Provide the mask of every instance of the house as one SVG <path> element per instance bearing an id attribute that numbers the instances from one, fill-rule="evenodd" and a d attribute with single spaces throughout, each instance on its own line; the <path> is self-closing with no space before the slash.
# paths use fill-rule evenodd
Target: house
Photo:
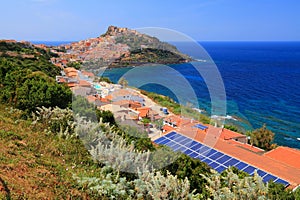
<path id="1" fill-rule="evenodd" d="M 150 117 L 149 116 L 150 108 L 148 107 L 140 107 L 142 108 L 138 108 L 135 110 L 139 112 L 139 119 L 146 118 Z"/>
<path id="2" fill-rule="evenodd" d="M 85 80 L 79 80 L 78 86 L 82 87 L 86 87 L 91 88 L 92 84 Z"/>
<path id="3" fill-rule="evenodd" d="M 121 100 L 119 101 L 113 102 L 113 104 L 117 105 L 121 105 L 119 106 L 126 108 L 130 108 L 134 110 L 138 109 L 136 108 L 140 108 L 142 107 L 140 103 L 138 102 L 133 101 L 129 100 Z"/>
<path id="4" fill-rule="evenodd" d="M 78 95 L 82 96 L 86 96 L 92 94 L 92 88 L 84 87 L 74 86 L 76 87 L 71 88 L 72 91 L 75 96 L 79 96 Z"/>
<path id="5" fill-rule="evenodd" d="M 162 132 L 165 133 L 175 130 L 175 128 L 166 124 L 166 126 L 165 124 L 162 128 Z"/>
<path id="6" fill-rule="evenodd" d="M 181 117 L 174 115 L 170 116 L 169 116 L 165 118 L 164 117 L 163 124 L 163 125 L 167 125 L 172 127 L 175 128 L 180 126 L 182 121 Z"/>
<path id="7" fill-rule="evenodd" d="M 113 98 L 112 100 L 115 101 L 125 100 L 129 100 L 133 101 L 138 102 L 142 105 L 144 105 L 144 100 L 145 102 L 144 98 L 134 91 L 133 91 L 129 89 L 118 89 L 120 90 L 116 90 L 111 93 L 111 94 Z"/>
<path id="8" fill-rule="evenodd" d="M 90 78 L 94 78 L 95 76 L 92 72 L 88 72 L 83 70 L 81 71 L 82 75 L 83 75 Z"/>

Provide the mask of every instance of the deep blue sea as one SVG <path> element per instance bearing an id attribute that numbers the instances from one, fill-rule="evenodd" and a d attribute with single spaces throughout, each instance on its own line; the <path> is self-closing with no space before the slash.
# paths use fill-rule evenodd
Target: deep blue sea
<path id="1" fill-rule="evenodd" d="M 227 103 L 227 114 L 240 120 L 237 121 L 229 120 L 227 122 L 240 126 L 247 130 L 252 130 L 260 127 L 265 123 L 275 134 L 275 142 L 280 145 L 300 148 L 300 131 L 300 42 L 201 42 L 202 47 L 206 50 L 214 62 L 221 75 L 225 87 Z M 155 83 L 162 81 L 163 83 L 168 82 L 174 85 L 180 90 L 184 91 L 186 89 L 179 83 L 175 82 L 179 78 L 178 72 L 190 83 L 196 93 L 199 104 L 199 108 L 206 110 L 208 114 L 210 113 L 211 99 L 206 85 L 204 80 L 194 68 L 195 63 L 188 63 L 184 64 L 170 65 L 170 69 L 157 66 L 153 68 L 153 74 L 146 71 L 143 75 L 143 68 L 139 69 L 139 76 L 125 76 L 128 80 L 130 85 L 134 86 L 138 86 L 145 81 L 145 77 L 152 77 Z M 211 61 L 207 57 L 200 53 L 198 48 L 194 48 L 194 44 L 184 43 L 173 43 L 182 51 L 202 61 L 196 64 L 201 69 L 206 70 L 211 66 Z M 169 88 L 156 84 L 147 84 L 141 87 L 143 89 L 167 95 L 178 100 Z M 106 70 L 103 75 L 108 77 L 115 82 L 126 72 L 130 71 L 133 68 L 124 68 L 120 69 Z"/>

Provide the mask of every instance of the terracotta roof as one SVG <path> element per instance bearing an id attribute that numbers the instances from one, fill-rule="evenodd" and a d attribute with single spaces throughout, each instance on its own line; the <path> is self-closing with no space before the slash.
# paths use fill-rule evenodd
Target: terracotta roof
<path id="1" fill-rule="evenodd" d="M 95 76 L 92 72 L 82 71 L 81 73 L 86 76 L 90 77 L 94 77 Z"/>
<path id="2" fill-rule="evenodd" d="M 93 103 L 98 99 L 94 96 L 92 95 L 90 95 L 86 97 L 88 101 L 88 102 Z"/>
<path id="3" fill-rule="evenodd" d="M 90 87 L 91 85 L 92 84 L 87 81 L 83 80 L 79 80 L 79 84 L 77 85 L 84 87 Z"/>
<path id="4" fill-rule="evenodd" d="M 66 83 L 67 81 L 64 79 L 66 78 L 60 77 L 58 81 L 58 82 L 62 83 Z"/>
<path id="5" fill-rule="evenodd" d="M 248 136 L 235 132 L 225 128 L 222 129 L 221 138 L 226 139 L 232 139 L 237 138 L 244 137 L 244 138 Z"/>
<path id="6" fill-rule="evenodd" d="M 138 95 L 133 91 L 131 91 L 127 89 L 119 89 L 121 90 L 117 90 L 113 92 L 113 96 L 127 96 Z"/>
<path id="7" fill-rule="evenodd" d="M 104 98 L 110 101 L 112 101 L 112 95 L 108 95 Z"/>
<path id="8" fill-rule="evenodd" d="M 148 107 L 143 107 L 135 109 L 140 113 L 139 116 L 139 117 L 143 117 L 141 118 L 146 117 L 147 117 L 148 113 L 149 115 L 150 108 Z"/>
<path id="9" fill-rule="evenodd" d="M 74 68 L 72 67 L 68 67 L 64 69 L 65 73 L 72 72 L 76 72 L 78 71 Z"/>
<path id="10" fill-rule="evenodd" d="M 78 72 L 76 71 L 77 72 L 70 71 L 72 72 L 68 72 L 65 74 L 69 77 L 77 77 L 78 76 Z"/>
<path id="11" fill-rule="evenodd" d="M 275 149 L 268 152 L 264 154 L 266 156 L 270 158 L 274 159 L 283 163 L 300 169 L 300 150 L 280 146 Z"/>
<path id="12" fill-rule="evenodd" d="M 165 125 L 161 128 L 164 130 L 168 132 L 174 130 L 176 130 L 172 127 L 167 125 Z"/>
<path id="13" fill-rule="evenodd" d="M 68 87 L 74 87 L 78 84 L 74 83 L 68 83 L 68 85 L 67 83 Z"/>
<path id="14" fill-rule="evenodd" d="M 111 104 L 117 105 L 121 105 L 119 106 L 124 105 L 128 105 L 129 107 L 129 100 L 118 100 L 120 101 L 116 101 Z"/>
<path id="15" fill-rule="evenodd" d="M 290 161 L 286 164 L 285 162 L 287 158 L 283 158 L 283 155 L 291 159 L 295 159 L 298 158 L 298 151 L 287 150 L 280 149 L 276 151 L 264 154 L 260 153 L 256 153 L 244 147 L 239 143 L 233 140 L 225 140 L 219 137 L 221 130 L 221 128 L 216 128 L 212 126 L 209 126 L 207 133 L 198 133 L 194 128 L 189 128 L 179 129 L 178 132 L 200 142 L 212 147 L 233 157 L 243 161 L 253 166 L 275 175 L 279 177 L 288 181 L 291 185 L 291 187 L 295 187 L 300 184 L 300 169 L 296 161 Z M 287 154 L 283 152 L 289 152 Z M 289 155 L 291 152 L 291 156 Z"/>
<path id="16" fill-rule="evenodd" d="M 175 124 L 177 127 L 182 126 L 195 125 L 195 121 L 190 119 L 181 117 L 176 115 L 173 115 L 166 117 L 164 120 L 171 123 Z"/>
<path id="17" fill-rule="evenodd" d="M 104 103 L 110 103 L 112 102 L 108 99 L 106 98 L 100 98 L 99 100 Z"/>

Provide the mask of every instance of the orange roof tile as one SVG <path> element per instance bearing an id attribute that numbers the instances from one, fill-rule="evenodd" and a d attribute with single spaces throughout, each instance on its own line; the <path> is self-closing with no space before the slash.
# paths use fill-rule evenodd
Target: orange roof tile
<path id="1" fill-rule="evenodd" d="M 72 67 L 68 67 L 64 69 L 65 73 L 72 72 L 76 72 L 78 71 L 74 68 Z"/>
<path id="2" fill-rule="evenodd" d="M 69 77 L 77 77 L 78 76 L 78 72 L 77 71 L 75 72 L 72 71 L 65 74 Z"/>
<path id="3" fill-rule="evenodd" d="M 173 115 L 166 117 L 164 120 L 171 123 L 175 124 L 177 127 L 182 126 L 187 127 L 185 126 L 190 126 L 195 125 L 195 121 L 190 119 L 181 117 L 176 115 Z"/>
<path id="4" fill-rule="evenodd" d="M 135 109 L 140 113 L 139 116 L 140 117 L 142 117 L 143 118 L 148 116 L 150 109 L 149 107 L 143 107 Z"/>
<path id="5" fill-rule="evenodd" d="M 97 99 L 95 96 L 91 95 L 90 95 L 86 97 L 88 101 L 88 102 L 92 103 L 96 101 Z"/>
<path id="6" fill-rule="evenodd" d="M 90 87 L 91 85 L 92 84 L 87 81 L 83 80 L 79 80 L 79 84 L 78 85 L 82 87 Z"/>
<path id="7" fill-rule="evenodd" d="M 64 79 L 66 78 L 60 77 L 58 81 L 61 83 L 65 83 L 68 82 Z"/>
<path id="8" fill-rule="evenodd" d="M 75 87 L 76 85 L 76 83 L 68 83 L 68 85 L 67 83 L 68 87 Z"/>
<path id="9" fill-rule="evenodd" d="M 266 156 L 270 158 L 274 159 L 287 165 L 289 165 L 300 169 L 300 152 L 299 150 L 280 146 L 275 149 L 268 152 L 264 154 Z"/>
<path id="10" fill-rule="evenodd" d="M 174 130 L 176 130 L 172 127 L 167 125 L 165 125 L 161 128 L 164 130 L 168 132 Z"/>
<path id="11" fill-rule="evenodd" d="M 221 134 L 221 138 L 226 139 L 232 139 L 237 138 L 244 137 L 244 138 L 248 136 L 235 132 L 225 128 L 223 128 Z"/>
<path id="12" fill-rule="evenodd" d="M 284 155 L 292 159 L 297 159 L 299 154 L 297 150 L 292 150 L 279 148 L 279 150 L 273 150 L 274 153 L 271 152 L 263 154 L 262 152 L 257 153 L 249 150 L 248 148 L 244 148 L 241 144 L 233 140 L 225 140 L 219 137 L 222 128 L 216 128 L 210 125 L 206 134 L 201 134 L 192 128 L 188 129 L 179 129 L 178 132 L 191 138 L 214 148 L 239 160 L 241 160 L 267 172 L 268 172 L 288 181 L 291 185 L 292 188 L 300 184 L 300 171 L 299 164 L 296 163 L 296 161 L 287 161 Z"/>
<path id="13" fill-rule="evenodd" d="M 92 72 L 82 71 L 81 73 L 86 76 L 90 77 L 94 77 L 95 76 Z"/>

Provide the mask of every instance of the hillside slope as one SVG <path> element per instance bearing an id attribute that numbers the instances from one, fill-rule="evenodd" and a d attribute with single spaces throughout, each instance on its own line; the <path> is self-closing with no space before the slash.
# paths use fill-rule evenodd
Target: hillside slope
<path id="1" fill-rule="evenodd" d="M 61 199 L 87 199 L 91 197 L 86 191 L 82 189 L 72 177 L 75 175 L 89 175 L 97 177 L 98 170 L 97 166 L 92 160 L 89 154 L 79 139 L 62 139 L 53 134 L 48 134 L 43 131 L 44 127 L 40 126 L 33 128 L 30 121 L 20 120 L 21 112 L 2 104 L 0 107 L 0 199 L 54 199 L 58 197 Z"/>

